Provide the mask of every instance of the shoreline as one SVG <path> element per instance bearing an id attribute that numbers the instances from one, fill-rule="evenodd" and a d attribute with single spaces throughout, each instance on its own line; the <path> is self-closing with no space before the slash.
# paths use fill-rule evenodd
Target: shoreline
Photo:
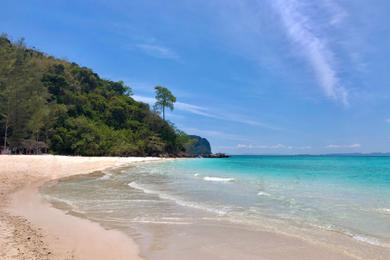
<path id="1" fill-rule="evenodd" d="M 0 155 L 0 200 L 4 203 L 0 204 L 0 259 L 142 259 L 139 255 L 139 248 L 132 238 L 116 230 L 106 230 L 100 224 L 81 218 L 75 217 L 55 208 L 43 199 L 38 191 L 39 187 L 48 181 L 70 176 L 90 173 L 97 171 L 129 165 L 134 163 L 155 161 L 165 159 L 159 158 L 133 157 L 81 157 L 42 155 Z"/>
<path id="2" fill-rule="evenodd" d="M 168 234 L 167 250 L 162 254 L 155 255 L 151 252 L 144 254 L 141 249 L 143 245 L 132 236 L 116 229 L 107 229 L 97 222 L 71 214 L 54 206 L 45 200 L 39 191 L 39 187 L 49 181 L 56 180 L 66 177 L 92 173 L 96 171 L 109 170 L 129 166 L 136 163 L 144 162 L 161 161 L 166 159 L 157 158 L 131 157 L 127 158 L 113 157 L 76 157 L 47 155 L 41 156 L 3 156 L 0 159 L 0 200 L 6 202 L 0 205 L 0 259 L 143 259 L 140 255 L 152 259 L 184 259 L 191 251 L 193 256 L 199 255 L 202 259 L 217 259 L 234 255 L 238 258 L 251 259 L 365 259 L 376 254 L 366 247 L 364 256 L 350 255 L 341 248 L 337 249 L 332 249 L 322 245 L 326 241 L 338 241 L 342 246 L 350 243 L 349 239 L 330 232 L 323 233 L 320 240 L 315 243 L 286 234 L 264 230 L 256 230 L 239 227 L 242 225 L 204 225 L 177 226 L 175 231 L 188 235 L 183 241 L 188 251 L 182 251 L 175 247 L 178 238 Z M 214 249 L 204 247 L 201 252 L 202 241 L 207 241 L 212 244 Z M 236 237 L 240 241 L 248 241 L 238 247 Z M 154 225 L 156 229 L 165 229 L 164 225 Z M 258 253 L 254 255 L 251 249 L 255 248 Z M 374 259 L 383 259 L 379 256 Z"/>

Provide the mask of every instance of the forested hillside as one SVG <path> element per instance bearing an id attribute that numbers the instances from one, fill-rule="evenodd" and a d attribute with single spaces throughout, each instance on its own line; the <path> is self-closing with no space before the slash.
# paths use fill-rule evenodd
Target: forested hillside
<path id="1" fill-rule="evenodd" d="M 92 70 L 67 61 L 54 58 L 36 50 L 27 48 L 22 41 L 12 43 L 4 34 L 0 39 L 0 139 L 2 148 L 14 153 L 33 153 L 46 151 L 57 154 L 100 156 L 105 155 L 116 156 L 175 155 L 183 152 L 183 144 L 187 139 L 185 135 L 150 109 L 148 105 L 134 100 L 131 96 L 132 90 L 121 82 L 115 82 L 103 79 Z"/>

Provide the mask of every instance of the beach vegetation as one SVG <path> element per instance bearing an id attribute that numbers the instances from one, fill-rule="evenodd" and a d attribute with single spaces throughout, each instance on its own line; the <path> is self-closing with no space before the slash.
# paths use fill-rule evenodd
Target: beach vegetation
<path id="1" fill-rule="evenodd" d="M 136 101 L 132 98 L 133 90 L 122 81 L 113 81 L 102 78 L 90 69 L 68 61 L 55 58 L 35 49 L 26 47 L 24 41 L 11 42 L 6 35 L 1 35 L 0 43 L 0 138 L 2 150 L 14 153 L 39 153 L 48 151 L 55 154 L 98 156 L 143 156 L 176 155 L 184 152 L 185 133 L 175 128 L 173 124 L 165 120 L 165 108 L 173 109 L 176 98 L 168 89 L 160 86 L 156 87 L 156 111 L 150 109 L 148 104 Z M 162 111 L 162 118 L 158 115 Z"/>

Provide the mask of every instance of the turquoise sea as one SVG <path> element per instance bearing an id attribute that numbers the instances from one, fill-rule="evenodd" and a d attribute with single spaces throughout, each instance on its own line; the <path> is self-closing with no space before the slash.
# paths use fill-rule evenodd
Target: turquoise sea
<path id="1" fill-rule="evenodd" d="M 146 163 L 106 172 L 65 179 L 46 185 L 42 190 L 48 199 L 74 213 L 82 215 L 111 227 L 132 230 L 132 235 L 143 233 L 139 230 L 140 224 L 149 225 L 184 225 L 209 221 L 222 221 L 252 226 L 274 225 L 274 230 L 286 224 L 301 229 L 315 229 L 336 232 L 368 245 L 390 249 L 390 157 L 338 156 L 233 156 L 225 159 L 183 159 L 154 163 Z"/>

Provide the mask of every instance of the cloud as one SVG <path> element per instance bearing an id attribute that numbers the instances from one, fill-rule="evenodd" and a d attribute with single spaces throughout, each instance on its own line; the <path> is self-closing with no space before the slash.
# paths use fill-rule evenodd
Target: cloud
<path id="1" fill-rule="evenodd" d="M 331 12 L 331 17 L 329 21 L 330 24 L 332 25 L 336 25 L 342 22 L 348 15 L 348 14 L 338 3 L 333 0 L 323 0 L 323 3 L 326 8 Z"/>
<path id="2" fill-rule="evenodd" d="M 175 102 L 175 109 L 191 113 L 197 115 L 206 117 L 220 120 L 240 123 L 259 127 L 271 130 L 277 131 L 281 131 L 282 128 L 268 124 L 260 122 L 245 118 L 245 116 L 241 115 L 227 113 L 221 114 L 217 113 L 212 110 L 208 108 L 182 102 Z M 136 100 L 147 103 L 151 105 L 154 104 L 155 100 L 154 98 L 142 96 L 135 95 L 131 96 Z"/>
<path id="3" fill-rule="evenodd" d="M 330 144 L 326 146 L 324 147 L 328 149 L 333 149 L 348 148 L 360 148 L 361 146 L 362 145 L 357 143 L 355 144 L 346 145 L 334 144 Z"/>
<path id="4" fill-rule="evenodd" d="M 181 102 L 177 102 L 176 101 L 175 106 L 176 109 L 207 117 L 216 118 L 218 117 L 208 112 L 208 109 L 199 106 Z M 139 96 L 140 95 L 135 95 L 131 97 L 135 98 L 134 99 L 142 102 L 147 103 L 151 105 L 155 103 L 155 99 L 151 97 Z"/>
<path id="5" fill-rule="evenodd" d="M 385 121 L 386 123 L 390 123 L 390 118 L 386 118 Z"/>
<path id="6" fill-rule="evenodd" d="M 293 146 L 281 144 L 267 145 L 262 145 L 244 144 L 239 144 L 235 147 L 239 149 L 287 149 L 291 150 L 292 149 L 303 150 L 307 150 L 313 148 L 310 146 Z"/>
<path id="7" fill-rule="evenodd" d="M 302 7 L 306 4 L 305 1 L 289 0 L 271 0 L 273 7 L 280 16 L 288 36 L 293 43 L 299 46 L 315 73 L 320 85 L 327 96 L 333 99 L 341 102 L 346 106 L 348 103 L 348 91 L 343 87 L 337 74 L 338 74 L 334 64 L 334 54 L 331 49 L 327 46 L 325 38 L 323 39 L 315 33 L 314 28 L 320 27 L 310 19 L 310 15 L 305 13 Z M 338 6 L 333 19 L 334 23 L 340 21 L 341 12 Z M 334 10 L 337 6 L 331 1 L 326 1 Z"/>
<path id="8" fill-rule="evenodd" d="M 207 137 L 216 137 L 223 138 L 228 140 L 241 141 L 248 141 L 248 139 L 241 136 L 224 132 L 213 130 L 205 130 L 194 128 L 184 128 L 186 127 L 182 128 L 186 133 L 191 134 L 195 134 Z"/>
<path id="9" fill-rule="evenodd" d="M 242 115 L 238 115 L 230 114 L 232 115 L 227 115 L 223 116 L 224 120 L 232 121 L 254 126 L 258 126 L 259 127 L 277 131 L 282 131 L 283 129 L 283 128 L 276 126 L 264 123 L 257 121 L 252 120 L 244 118 Z"/>
<path id="10" fill-rule="evenodd" d="M 207 108 L 202 107 L 195 105 L 190 104 L 181 102 L 176 102 L 175 105 L 176 108 L 180 110 L 203 116 L 208 117 L 214 118 L 218 118 L 217 116 L 212 114 L 213 113 L 209 113 Z"/>
<path id="11" fill-rule="evenodd" d="M 168 48 L 159 45 L 153 44 L 137 44 L 136 47 L 141 50 L 145 53 L 151 56 L 162 59 L 168 59 L 177 60 L 180 58 L 178 54 L 172 50 Z"/>
<path id="12" fill-rule="evenodd" d="M 153 104 L 155 101 L 155 99 L 150 97 L 141 96 L 137 95 L 133 95 L 132 98 L 138 101 L 149 104 Z"/>

